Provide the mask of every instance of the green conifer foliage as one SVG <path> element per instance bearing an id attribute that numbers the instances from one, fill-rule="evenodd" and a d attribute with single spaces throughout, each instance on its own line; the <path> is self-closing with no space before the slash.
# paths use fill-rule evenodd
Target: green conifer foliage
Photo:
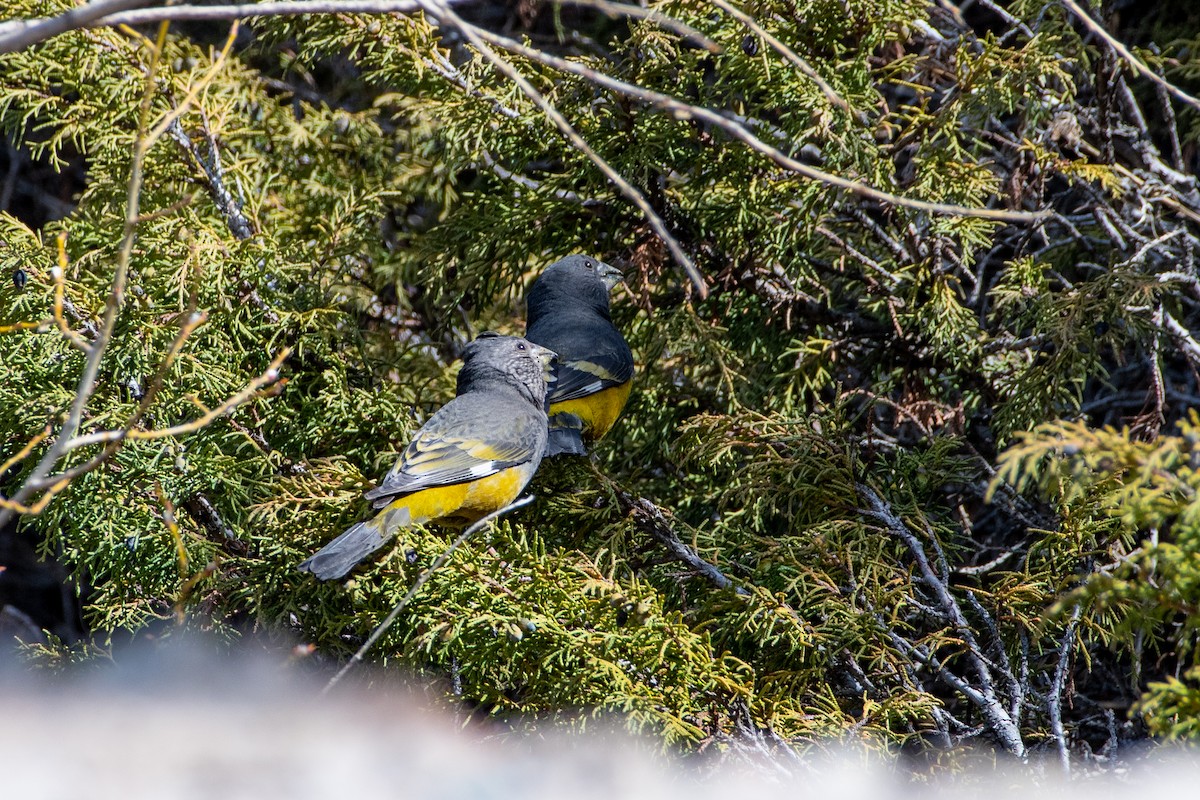
<path id="1" fill-rule="evenodd" d="M 53 442 L 76 394 L 88 343 L 96 340 L 121 249 L 134 145 L 163 124 L 146 153 L 140 207 L 122 305 L 78 434 L 183 427 L 173 436 L 130 436 L 21 525 L 64 562 L 83 594 L 92 647 L 104 651 L 129 632 L 167 635 L 179 625 L 305 642 L 326 666 L 347 660 L 451 541 L 445 530 L 412 528 L 343 583 L 319 584 L 294 566 L 369 510 L 359 495 L 383 475 L 421 421 L 453 395 L 458 350 L 480 330 L 523 331 L 523 293 L 538 270 L 568 252 L 589 252 L 626 267 L 613 309 L 639 364 L 624 416 L 588 461 L 547 461 L 531 488 L 538 500 L 466 542 L 426 583 L 367 656 L 383 665 L 446 675 L 464 701 L 519 728 L 613 717 L 687 751 L 740 739 L 799 747 L 826 736 L 915 749 L 985 742 L 1019 755 L 1037 748 L 1104 747 L 1116 723 L 1102 709 L 1137 699 L 1154 732 L 1195 733 L 1194 549 L 1189 543 L 1193 421 L 1157 444 L 1059 419 L 1104 416 L 1157 397 L 1139 436 L 1179 416 L 1180 396 L 1195 396 L 1198 224 L 1194 161 L 1162 155 L 1167 132 L 1196 147 L 1195 110 L 1135 123 L 1148 101 L 1102 43 L 1087 42 L 1057 4 L 1031 1 L 969 19 L 918 0 L 763 0 L 738 5 L 769 39 L 717 3 L 670 0 L 652 8 L 699 33 L 692 38 L 655 21 L 549 6 L 511 27 L 543 53 L 721 116 L 719 124 L 492 44 L 653 207 L 705 278 L 699 293 L 641 212 L 446 16 L 333 14 L 251 19 L 233 36 L 225 23 L 170 28 L 158 54 L 155 27 L 77 30 L 0 57 L 0 132 L 35 157 L 61 164 L 69 152 L 86 158 L 87 184 L 72 214 L 39 230 L 0 214 L 0 272 L 25 271 L 27 285 L 0 284 L 0 457 L 52 429 L 1 478 L 9 499 Z M 893 195 L 892 201 L 832 187 L 781 158 Z M 894 198 L 1028 215 L 1020 221 L 932 211 Z M 14 16 L 49 16 L 70 7 L 67 0 L 16 0 Z M 1196 64 L 1180 44 L 1167 76 L 1195 89 Z M 103 450 L 103 441 L 69 451 L 56 470 L 82 465 Z M 464 18 L 500 31 L 486 4 L 464 4 Z M 55 321 L 59 237 L 65 241 L 61 320 Z M 1180 678 L 1156 668 L 1149 653 L 1172 653 Z M 780 156 L 746 146 L 746 131 Z"/>

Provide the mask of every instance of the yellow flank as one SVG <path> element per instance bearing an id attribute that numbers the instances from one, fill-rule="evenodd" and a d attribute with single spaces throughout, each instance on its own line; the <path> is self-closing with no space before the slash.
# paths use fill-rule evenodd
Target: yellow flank
<path id="1" fill-rule="evenodd" d="M 532 464 L 528 463 L 506 469 L 489 476 L 467 482 L 427 488 L 396 499 L 381 511 L 375 519 L 382 519 L 400 509 L 408 509 L 408 521 L 414 523 L 434 522 L 449 525 L 469 524 L 489 513 L 507 505 L 514 500 L 532 475 Z"/>
<path id="2" fill-rule="evenodd" d="M 552 404 L 549 409 L 549 415 L 566 412 L 578 416 L 584 423 L 584 435 L 592 441 L 602 438 L 611 428 L 625 406 L 631 390 L 631 380 L 624 383 L 581 398 L 568 400 Z"/>

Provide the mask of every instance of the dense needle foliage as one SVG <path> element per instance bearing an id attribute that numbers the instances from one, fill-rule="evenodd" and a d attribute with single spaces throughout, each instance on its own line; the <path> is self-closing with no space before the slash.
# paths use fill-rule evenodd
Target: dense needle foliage
<path id="1" fill-rule="evenodd" d="M 904 0 L 765 0 L 738 5 L 770 39 L 718 3 L 672 0 L 653 7 L 700 34 L 548 4 L 456 4 L 466 19 L 598 72 L 709 110 L 800 163 L 911 200 L 1048 214 L 1018 223 L 920 210 L 840 190 L 783 166 L 720 128 L 519 55 L 504 54 L 612 167 L 642 192 L 707 280 L 706 297 L 696 291 L 641 213 L 452 22 L 413 15 L 268 17 L 243 23 L 172 26 L 156 59 L 155 27 L 74 31 L 0 58 L 0 132 L 35 160 L 58 167 L 82 158 L 87 182 L 71 214 L 36 229 L 20 213 L 0 214 L 0 271 L 25 277 L 0 284 L 0 456 L 11 457 L 50 423 L 53 431 L 2 477 L 11 498 L 51 443 L 74 398 L 87 355 L 54 322 L 58 241 L 65 236 L 62 320 L 87 343 L 97 338 L 121 248 L 134 145 L 181 108 L 146 152 L 138 222 L 121 306 L 79 434 L 184 425 L 239 394 L 287 347 L 281 376 L 211 423 L 170 436 L 130 438 L 19 526 L 70 569 L 91 631 L 86 645 L 51 642 L 43 659 L 88 657 L 133 631 L 166 635 L 178 625 L 310 644 L 320 664 L 346 659 L 449 543 L 446 531 L 414 529 L 344 583 L 319 584 L 293 567 L 368 510 L 359 495 L 385 472 L 414 429 L 453 393 L 456 353 L 479 330 L 522 331 L 524 291 L 538 270 L 568 252 L 589 252 L 626 269 L 613 311 L 639 362 L 629 407 L 590 461 L 546 463 L 532 487 L 538 500 L 463 546 L 417 596 L 368 657 L 442 676 L 480 713 L 532 728 L 614 715 L 683 749 L 742 740 L 799 746 L 831 736 L 924 750 L 985 741 L 1017 754 L 1052 747 L 1108 755 L 1138 731 L 1196 734 L 1200 692 L 1195 420 L 1162 439 L 1200 392 L 1197 169 L 1200 113 L 1132 72 L 1059 3 L 1023 0 L 963 17 L 952 4 Z M 1198 14 L 1181 0 L 1123 24 L 1139 57 L 1187 91 L 1200 87 Z M 733 582 L 724 589 L 665 544 L 674 537 Z M 11 16 L 49 16 L 71 5 L 63 0 L 16 0 Z M 70 450 L 59 472 L 97 456 L 102 443 Z M 177 347 L 177 335 L 197 312 L 207 316 Z"/>

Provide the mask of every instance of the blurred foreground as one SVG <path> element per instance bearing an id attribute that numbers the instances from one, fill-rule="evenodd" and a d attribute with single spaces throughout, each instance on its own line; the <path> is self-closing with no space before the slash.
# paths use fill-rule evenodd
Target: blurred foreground
<path id="1" fill-rule="evenodd" d="M 0 664 L 5 723 L 0 729 L 0 764 L 5 798 L 174 798 L 264 799 L 369 796 L 428 798 L 652 798 L 656 800 L 752 797 L 874 800 L 897 797 L 959 797 L 968 789 L 975 798 L 1132 798 L 1142 796 L 1190 797 L 1200 776 L 1200 760 L 1194 752 L 1148 745 L 1125 750 L 1127 761 L 1104 772 L 1064 779 L 1056 759 L 994 762 L 989 755 L 962 774 L 917 781 L 909 771 L 876 755 L 848 748 L 781 760 L 712 752 L 687 762 L 678 761 L 629 736 L 592 734 L 546 738 L 504 733 L 432 710 L 438 699 L 400 688 L 380 673 L 362 672 L 326 697 L 320 694 L 324 680 L 276 660 L 235 656 L 215 660 L 209 647 L 173 645 L 79 674 L 40 675 L 11 660 Z M 372 686 L 379 678 L 393 684 L 392 689 Z"/>

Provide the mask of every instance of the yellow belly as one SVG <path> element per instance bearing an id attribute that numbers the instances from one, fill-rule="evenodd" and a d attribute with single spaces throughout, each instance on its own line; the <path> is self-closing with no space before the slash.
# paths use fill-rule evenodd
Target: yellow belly
<path id="1" fill-rule="evenodd" d="M 631 380 L 622 384 L 605 389 L 592 395 L 551 404 L 549 411 L 552 418 L 555 413 L 570 413 L 580 418 L 583 422 L 583 433 L 585 438 L 595 441 L 603 437 L 611 428 L 623 410 L 631 390 Z"/>
<path id="2" fill-rule="evenodd" d="M 532 477 L 533 465 L 529 463 L 506 469 L 492 475 L 472 481 L 424 489 L 396 499 L 382 510 L 376 518 L 388 521 L 386 526 L 430 522 L 447 525 L 462 525 L 474 522 L 487 514 L 502 508 L 512 502 Z"/>

